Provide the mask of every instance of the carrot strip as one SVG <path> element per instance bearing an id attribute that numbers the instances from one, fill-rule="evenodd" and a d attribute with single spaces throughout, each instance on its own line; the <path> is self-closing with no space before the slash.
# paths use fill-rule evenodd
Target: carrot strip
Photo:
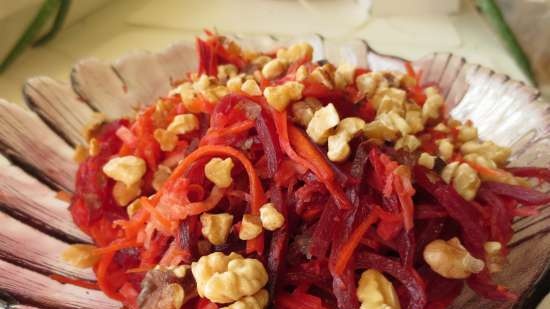
<path id="1" fill-rule="evenodd" d="M 76 279 L 56 274 L 52 274 L 48 276 L 54 280 L 62 284 L 69 284 L 77 286 L 88 289 L 97 290 L 99 290 L 99 287 L 97 283 L 91 282 L 86 280 Z"/>
<path id="2" fill-rule="evenodd" d="M 56 198 L 56 199 L 69 203 L 71 202 L 72 198 L 73 195 L 71 193 L 64 191 L 58 191 L 55 196 Z"/>
<path id="3" fill-rule="evenodd" d="M 109 253 L 102 255 L 101 259 L 97 265 L 96 273 L 97 283 L 99 287 L 107 296 L 111 298 L 123 302 L 124 298 L 118 291 L 114 291 L 110 286 L 107 277 L 108 269 L 111 263 L 114 256 L 115 252 L 109 252 Z"/>
<path id="4" fill-rule="evenodd" d="M 309 169 L 309 170 L 316 171 L 315 166 L 310 162 L 301 157 L 295 152 L 290 143 L 288 128 L 287 111 L 280 112 L 274 111 L 272 113 L 279 138 L 279 142 L 282 148 L 285 152 L 292 160 Z"/>
<path id="5" fill-rule="evenodd" d="M 220 188 L 215 185 L 212 189 L 211 193 L 208 198 L 203 201 L 199 202 L 194 202 L 183 206 L 177 211 L 178 215 L 178 219 L 184 220 L 188 216 L 197 215 L 210 210 L 216 206 L 223 197 L 225 192 L 225 189 Z"/>
<path id="6" fill-rule="evenodd" d="M 159 265 L 167 267 L 174 266 L 178 265 L 183 260 L 191 258 L 191 254 L 185 250 L 181 249 L 177 241 L 173 241 L 160 260 Z"/>
<path id="7" fill-rule="evenodd" d="M 402 207 L 402 211 L 404 226 L 406 231 L 410 231 L 414 225 L 414 217 L 413 219 L 414 211 L 414 206 L 412 198 L 414 194 L 414 189 L 412 189 L 412 185 L 410 183 L 410 179 L 405 179 L 405 177 L 398 175 L 394 175 L 393 185 L 396 192 L 399 200 Z"/>
<path id="8" fill-rule="evenodd" d="M 502 177 L 503 178 L 507 178 L 511 176 L 512 174 L 506 171 L 502 170 L 495 169 L 478 164 L 474 162 L 468 162 L 469 165 L 473 168 L 480 174 L 487 177 L 497 179 Z"/>
<path id="9" fill-rule="evenodd" d="M 246 242 L 246 254 L 250 254 L 254 252 L 258 252 L 260 254 L 263 252 L 264 248 L 264 233 L 262 233 L 255 238 Z"/>
<path id="10" fill-rule="evenodd" d="M 217 139 L 220 139 L 229 136 L 239 134 L 251 129 L 255 126 L 255 121 L 251 120 L 246 120 L 225 128 L 209 129 L 205 136 L 201 140 L 199 144 L 201 146 L 208 144 Z"/>
<path id="11" fill-rule="evenodd" d="M 145 266 L 128 269 L 126 272 L 127 274 L 136 273 L 145 273 L 154 268 L 154 266 L 152 265 L 148 266 Z"/>
<path id="12" fill-rule="evenodd" d="M 100 255 L 105 255 L 117 252 L 117 251 L 128 248 L 135 247 L 136 243 L 133 241 L 122 241 L 118 242 L 116 241 L 111 244 L 107 246 L 95 249 L 93 254 Z"/>
<path id="13" fill-rule="evenodd" d="M 317 150 L 311 143 L 309 139 L 302 134 L 295 126 L 288 126 L 287 111 L 280 112 L 274 111 L 272 113 L 278 134 L 281 147 L 290 158 L 294 161 L 312 171 L 323 183 L 336 200 L 338 206 L 345 209 L 350 208 L 351 204 L 345 195 L 342 189 L 334 183 L 334 173 L 331 167 Z M 298 153 L 293 149 L 293 145 L 297 149 Z"/>
<path id="14" fill-rule="evenodd" d="M 259 215 L 259 210 L 266 201 L 265 193 L 262 187 L 261 182 L 255 170 L 254 166 L 246 156 L 241 152 L 229 146 L 213 145 L 205 145 L 197 149 L 182 160 L 167 181 L 173 181 L 182 176 L 192 163 L 201 158 L 206 156 L 221 155 L 227 155 L 235 158 L 240 161 L 248 174 L 251 197 L 251 213 L 254 215 Z M 256 243 L 260 240 L 256 239 L 247 241 L 247 247 L 253 248 L 259 255 L 263 254 L 263 246 Z M 205 207 L 205 205 L 201 205 L 197 208 Z"/>
<path id="15" fill-rule="evenodd" d="M 123 229 L 127 240 L 135 239 L 138 234 L 143 228 L 146 224 L 150 216 L 150 213 L 146 211 L 139 211 L 129 220 L 117 220 L 113 222 L 114 225 L 119 226 Z"/>
<path id="16" fill-rule="evenodd" d="M 151 215 L 160 225 L 159 227 L 166 233 L 168 234 L 172 234 L 173 228 L 172 222 L 161 213 L 154 207 L 152 205 L 147 198 L 148 197 L 144 197 L 140 198 L 140 203 L 144 209 L 148 211 Z"/>
<path id="17" fill-rule="evenodd" d="M 371 213 L 352 233 L 348 241 L 344 245 L 341 249 L 337 260 L 334 266 L 334 270 L 336 274 L 342 274 L 346 267 L 357 246 L 359 245 L 363 236 L 367 231 L 373 223 L 374 224 L 378 219 L 377 213 Z"/>
<path id="18" fill-rule="evenodd" d="M 226 155 L 233 157 L 239 160 L 245 169 L 248 175 L 251 195 L 251 210 L 253 215 L 258 215 L 260 207 L 265 203 L 266 197 L 259 178 L 255 170 L 254 166 L 246 156 L 241 152 L 234 148 L 229 146 L 213 145 L 205 145 L 197 149 L 182 160 L 178 166 L 173 172 L 167 181 L 175 181 L 176 178 L 182 177 L 186 170 L 197 160 L 205 156 Z"/>
<path id="19" fill-rule="evenodd" d="M 334 180 L 334 173 L 331 166 L 327 162 L 325 158 L 314 146 L 308 138 L 299 130 L 294 126 L 288 126 L 288 136 L 290 139 L 290 144 L 294 146 L 299 156 L 301 156 L 312 167 L 310 168 L 323 183 L 331 194 L 340 208 L 345 209 L 349 209 L 352 205 L 346 196 L 341 186 L 337 185 Z"/>

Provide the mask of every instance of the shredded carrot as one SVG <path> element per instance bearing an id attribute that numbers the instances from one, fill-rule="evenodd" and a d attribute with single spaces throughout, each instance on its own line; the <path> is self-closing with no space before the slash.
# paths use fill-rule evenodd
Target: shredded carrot
<path id="1" fill-rule="evenodd" d="M 258 176 L 253 165 L 247 157 L 241 152 L 230 146 L 210 145 L 205 145 L 197 149 L 182 160 L 178 166 L 173 172 L 167 181 L 173 181 L 178 178 L 183 176 L 187 169 L 197 160 L 205 156 L 226 155 L 233 157 L 239 160 L 245 169 L 248 175 L 251 195 L 251 210 L 252 214 L 257 215 L 259 214 L 259 209 L 266 202 L 265 194 Z"/>
<path id="2" fill-rule="evenodd" d="M 351 203 L 345 194 L 341 186 L 335 182 L 334 173 L 331 166 L 328 163 L 325 157 L 319 152 L 308 138 L 298 129 L 295 126 L 291 125 L 288 130 L 291 143 L 295 148 L 299 155 L 307 160 L 313 166 L 312 170 L 320 179 L 334 198 L 338 206 L 343 209 L 347 209 L 351 207 Z"/>
<path id="3" fill-rule="evenodd" d="M 206 212 L 214 208 L 224 196 L 225 190 L 216 186 L 214 186 L 208 198 L 203 201 L 199 202 L 194 202 L 180 207 L 175 211 L 178 215 L 178 219 L 184 220 L 188 216 L 202 214 L 200 213 Z"/>
<path id="4" fill-rule="evenodd" d="M 469 165 L 476 170 L 479 174 L 492 178 L 497 178 L 502 177 L 506 178 L 510 176 L 511 174 L 503 170 L 499 170 L 483 166 L 484 165 L 477 164 L 473 162 L 468 162 Z"/>
<path id="5" fill-rule="evenodd" d="M 256 252 L 261 255 L 263 253 L 264 249 L 264 233 L 262 233 L 255 238 L 251 240 L 248 240 L 246 244 L 246 252 L 249 254 Z"/>
<path id="6" fill-rule="evenodd" d="M 99 287 L 97 283 L 92 282 L 85 280 L 80 279 L 76 279 L 64 276 L 57 274 L 52 274 L 48 276 L 54 280 L 60 283 L 65 284 L 69 284 L 77 286 L 88 289 L 97 290 L 99 290 Z"/>
<path id="7" fill-rule="evenodd" d="M 334 272 L 337 274 L 342 274 L 346 267 L 357 246 L 359 245 L 363 236 L 367 231 L 373 223 L 374 224 L 378 219 L 378 217 L 375 213 L 371 213 L 352 233 L 349 238 L 349 239 L 340 250 L 338 257 L 334 266 Z"/>
<path id="8" fill-rule="evenodd" d="M 64 191 L 58 191 L 55 196 L 56 198 L 57 199 L 68 203 L 71 202 L 72 196 L 72 194 L 68 192 Z"/>
<path id="9" fill-rule="evenodd" d="M 120 156 L 124 156 L 129 155 L 133 152 L 133 149 L 128 145 L 127 144 L 123 144 L 120 149 L 118 153 Z"/>
<path id="10" fill-rule="evenodd" d="M 93 254 L 100 255 L 106 255 L 117 252 L 118 251 L 122 249 L 131 248 L 136 246 L 137 244 L 133 241 L 128 241 L 124 240 L 126 241 L 115 241 L 111 244 L 107 246 L 95 249 Z"/>
<path id="11" fill-rule="evenodd" d="M 341 188 L 334 183 L 334 172 L 323 156 L 317 150 L 311 143 L 309 139 L 295 127 L 288 124 L 287 111 L 280 112 L 274 111 L 272 113 L 278 133 L 280 143 L 282 148 L 290 158 L 313 172 L 325 185 L 327 189 L 334 197 L 339 207 L 346 208 L 351 207 L 350 203 Z M 297 152 L 292 148 L 297 146 Z"/>
<path id="12" fill-rule="evenodd" d="M 103 255 L 97 265 L 96 273 L 97 283 L 100 289 L 109 297 L 116 300 L 121 301 L 125 299 L 118 291 L 114 291 L 110 285 L 109 286 L 109 281 L 107 277 L 108 269 L 111 264 L 112 260 L 114 256 L 115 252 L 109 252 Z"/>
<path id="13" fill-rule="evenodd" d="M 414 206 L 412 198 L 414 194 L 414 189 L 413 189 L 409 179 L 404 176 L 398 175 L 394 175 L 393 180 L 394 178 L 393 184 L 402 208 L 403 221 L 406 232 L 412 229 L 414 225 Z"/>
<path id="14" fill-rule="evenodd" d="M 126 273 L 145 273 L 154 268 L 151 264 L 150 266 L 145 266 L 141 267 L 131 268 L 126 271 Z"/>
<path id="15" fill-rule="evenodd" d="M 204 145 L 188 155 L 185 159 L 181 161 L 177 168 L 173 172 L 167 181 L 173 181 L 178 178 L 183 176 L 187 169 L 197 160 L 205 156 L 222 155 L 226 155 L 231 156 L 239 160 L 245 169 L 248 175 L 251 195 L 251 213 L 254 215 L 259 215 L 259 210 L 266 200 L 265 194 L 258 176 L 253 165 L 247 157 L 241 152 L 229 146 L 211 145 Z M 257 240 L 249 240 L 247 243 L 247 247 L 253 248 L 259 254 L 263 254 L 263 246 L 256 244 Z M 202 204 L 203 205 L 197 205 L 197 209 L 199 209 L 210 206 Z"/>
<path id="16" fill-rule="evenodd" d="M 147 211 L 138 211 L 134 216 L 128 220 L 117 220 L 113 222 L 114 225 L 122 227 L 124 231 L 127 240 L 134 239 L 139 232 L 143 229 L 147 222 L 151 214 Z"/>
<path id="17" fill-rule="evenodd" d="M 403 63 L 405 64 L 404 65 L 408 75 L 416 79 L 418 77 L 411 63 L 412 62 L 407 61 Z"/>
<path id="18" fill-rule="evenodd" d="M 179 265 L 181 261 L 191 258 L 191 254 L 185 250 L 181 249 L 177 241 L 173 241 L 168 248 L 161 259 L 159 265 L 167 267 Z"/>
<path id="19" fill-rule="evenodd" d="M 219 129 L 210 129 L 206 134 L 201 140 L 199 144 L 200 146 L 208 144 L 212 142 L 223 138 L 224 137 L 233 135 L 245 132 L 249 130 L 255 126 L 255 121 L 251 120 L 246 120 L 228 127 Z"/>
<path id="20" fill-rule="evenodd" d="M 147 210 L 159 225 L 160 226 L 156 226 L 162 231 L 167 234 L 172 234 L 174 229 L 171 221 L 167 218 L 154 207 L 153 206 L 147 198 L 148 197 L 143 197 L 141 198 L 140 199 L 140 203 L 145 210 Z"/>

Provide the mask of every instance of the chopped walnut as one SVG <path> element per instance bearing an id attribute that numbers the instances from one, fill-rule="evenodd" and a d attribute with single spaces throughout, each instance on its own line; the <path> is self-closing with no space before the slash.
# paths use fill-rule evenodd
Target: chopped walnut
<path id="1" fill-rule="evenodd" d="M 197 284 L 197 290 L 199 295 L 217 303 L 230 303 L 238 300 L 244 297 L 254 295 L 264 287 L 268 280 L 268 275 L 262 263 L 256 259 L 248 258 L 243 258 L 240 254 L 233 253 L 226 255 L 220 252 L 216 252 L 202 257 L 196 262 L 192 263 L 191 270 Z"/>
<path id="2" fill-rule="evenodd" d="M 245 214 L 242 219 L 239 234 L 239 238 L 243 240 L 250 240 L 255 238 L 261 234 L 263 230 L 262 223 L 260 217 L 248 214 Z"/>
<path id="3" fill-rule="evenodd" d="M 97 247 L 93 245 L 83 244 L 74 244 L 69 246 L 62 252 L 61 256 L 64 261 L 76 267 L 81 268 L 90 268 L 94 266 L 100 259 L 100 255 L 96 254 L 95 251 Z"/>
<path id="4" fill-rule="evenodd" d="M 263 94 L 267 101 L 269 105 L 278 111 L 284 111 L 290 102 L 300 100 L 302 97 L 302 92 L 304 88 L 303 84 L 293 81 L 288 81 L 281 85 L 277 86 L 271 86 L 265 88 Z"/>
<path id="5" fill-rule="evenodd" d="M 234 166 L 234 164 L 231 158 L 222 159 L 220 158 L 213 158 L 205 165 L 204 169 L 206 178 L 212 182 L 217 186 L 221 188 L 226 188 L 230 186 L 233 180 L 231 176 L 231 171 Z"/>
<path id="6" fill-rule="evenodd" d="M 99 154 L 101 150 L 101 145 L 97 139 L 96 138 L 92 138 L 89 142 L 89 156 L 95 156 Z"/>
<path id="7" fill-rule="evenodd" d="M 343 64 L 339 66 L 338 66 L 336 70 L 334 75 L 334 79 L 335 87 L 338 89 L 343 89 L 347 86 L 353 84 L 354 80 L 353 80 L 355 72 L 355 67 L 349 64 Z"/>
<path id="8" fill-rule="evenodd" d="M 471 274 L 480 272 L 484 269 L 485 265 L 483 261 L 475 258 L 463 247 L 458 238 L 455 237 L 447 241 L 439 239 L 433 241 L 426 246 L 423 253 L 424 259 L 433 271 L 446 278 L 453 279 L 461 279 L 468 278 Z"/>
<path id="9" fill-rule="evenodd" d="M 177 134 L 173 133 L 173 132 L 162 129 L 159 128 L 154 131 L 153 135 L 154 139 L 158 142 L 162 151 L 168 152 L 174 150 L 177 144 L 178 140 Z"/>
<path id="10" fill-rule="evenodd" d="M 355 136 L 364 130 L 365 126 L 365 121 L 360 118 L 356 117 L 348 117 L 341 120 L 337 127 L 334 135 L 329 136 L 328 141 L 328 150 L 327 155 L 329 159 L 334 162 L 341 162 L 345 160 L 349 156 L 351 149 L 349 143 Z"/>
<path id="11" fill-rule="evenodd" d="M 73 160 L 77 163 L 81 163 L 83 162 L 87 159 L 89 150 L 87 147 L 81 145 L 77 145 L 73 154 Z"/>
<path id="12" fill-rule="evenodd" d="M 171 123 L 168 126 L 166 130 L 177 135 L 181 134 L 185 134 L 193 131 L 199 128 L 199 121 L 197 117 L 193 114 L 183 114 L 175 116 Z"/>
<path id="13" fill-rule="evenodd" d="M 311 60 L 313 53 L 313 48 L 310 44 L 303 42 L 305 43 L 297 43 L 292 45 L 285 49 L 279 49 L 277 52 L 277 58 L 290 63 L 298 61 L 304 59 Z"/>
<path id="14" fill-rule="evenodd" d="M 383 78 L 382 74 L 375 72 L 368 72 L 370 73 L 365 73 L 358 76 L 355 81 L 357 87 L 361 95 L 370 98 L 375 95 L 377 89 L 382 82 Z"/>
<path id="15" fill-rule="evenodd" d="M 292 116 L 293 121 L 299 124 L 304 127 L 307 127 L 313 116 L 315 112 L 323 107 L 322 103 L 318 99 L 307 97 L 305 100 L 293 103 L 291 106 Z"/>
<path id="16" fill-rule="evenodd" d="M 400 309 L 399 299 L 395 290 L 391 282 L 385 278 L 383 274 L 374 269 L 369 269 L 362 273 L 359 281 L 356 294 L 358 299 L 361 303 L 360 309 L 382 308 L 387 309 Z"/>
<path id="17" fill-rule="evenodd" d="M 171 173 L 172 172 L 170 168 L 164 165 L 160 164 L 158 168 L 153 177 L 152 185 L 155 190 L 155 191 L 159 191 L 162 186 L 164 183 L 169 177 Z"/>
<path id="18" fill-rule="evenodd" d="M 219 309 L 262 309 L 266 307 L 269 301 L 269 293 L 264 289 L 251 296 L 247 296 L 242 298 L 228 306 Z"/>
<path id="19" fill-rule="evenodd" d="M 129 155 L 131 156 L 116 157 L 112 159 L 105 164 L 102 169 L 105 174 L 109 177 L 115 180 L 123 183 L 129 187 L 141 180 L 146 171 L 146 164 L 144 160 L 138 157 Z"/>
<path id="20" fill-rule="evenodd" d="M 425 152 L 422 152 L 418 160 L 418 164 L 425 167 L 429 169 L 433 169 L 435 165 L 435 161 L 436 157 L 429 154 Z"/>
<path id="21" fill-rule="evenodd" d="M 241 89 L 242 91 L 251 96 L 258 96 L 262 95 L 262 92 L 259 86 L 255 80 L 247 80 L 242 84 Z"/>
<path id="22" fill-rule="evenodd" d="M 270 80 L 275 78 L 279 76 L 285 72 L 286 68 L 285 62 L 280 60 L 281 59 L 273 59 L 268 62 L 263 66 L 262 70 L 262 74 L 265 78 Z"/>
<path id="23" fill-rule="evenodd" d="M 413 152 L 421 146 L 421 142 L 420 141 L 416 136 L 412 135 L 404 135 L 404 136 L 397 140 L 394 147 L 396 150 L 403 149 L 409 152 Z"/>
<path id="24" fill-rule="evenodd" d="M 325 70 L 321 67 L 317 67 L 311 72 L 310 77 L 313 80 L 321 84 L 322 84 L 329 89 L 333 89 L 334 86 L 333 83 L 330 73 Z"/>
<path id="25" fill-rule="evenodd" d="M 332 103 L 330 103 L 322 108 L 316 111 L 313 116 L 307 127 L 306 131 L 308 135 L 315 143 L 320 144 L 324 144 L 326 143 L 331 132 L 331 129 L 337 126 L 340 121 L 338 113 L 336 109 Z"/>
<path id="26" fill-rule="evenodd" d="M 208 241 L 214 245 L 220 245 L 225 243 L 229 234 L 232 225 L 233 217 L 231 214 L 225 213 L 217 214 L 213 214 L 203 213 L 200 217 L 202 228 L 202 234 Z"/>
<path id="27" fill-rule="evenodd" d="M 231 64 L 225 64 L 223 65 L 219 65 L 217 68 L 217 76 L 218 80 L 223 81 L 227 80 L 230 78 L 235 77 L 238 73 L 238 69 L 235 65 Z"/>
<path id="28" fill-rule="evenodd" d="M 272 203 L 265 203 L 260 209 L 260 219 L 263 227 L 270 231 L 274 231 L 280 228 L 284 224 L 285 220 L 284 216 L 276 209 Z"/>
<path id="29" fill-rule="evenodd" d="M 121 182 L 117 181 L 113 187 L 112 195 L 118 205 L 123 207 L 127 205 L 141 194 L 141 182 L 137 182 L 129 186 Z"/>
<path id="30" fill-rule="evenodd" d="M 157 267 L 149 271 L 141 283 L 141 290 L 137 298 L 137 304 L 140 309 L 180 309 L 190 299 L 196 297 L 196 293 L 193 280 L 191 276 L 178 277 L 175 270 L 179 267 L 165 268 L 167 267 Z"/>

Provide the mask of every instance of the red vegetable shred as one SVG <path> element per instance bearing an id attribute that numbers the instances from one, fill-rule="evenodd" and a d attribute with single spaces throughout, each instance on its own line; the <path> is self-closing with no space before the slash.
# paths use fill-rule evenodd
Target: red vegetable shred
<path id="1" fill-rule="evenodd" d="M 366 293 L 379 293 L 369 298 L 381 306 L 420 309 L 448 308 L 466 285 L 482 296 L 497 301 L 514 301 L 518 296 L 492 279 L 492 271 L 506 271 L 504 263 L 512 233 L 512 221 L 516 216 L 535 215 L 539 207 L 550 202 L 550 195 L 529 184 L 528 178 L 543 183 L 550 180 L 548 168 L 519 167 L 507 168 L 503 162 L 480 152 L 464 152 L 463 137 L 471 122 L 459 122 L 446 115 L 437 87 L 423 85 L 421 75 L 408 62 L 401 72 L 380 71 L 313 61 L 310 45 L 299 44 L 265 53 L 246 51 L 227 38 L 208 31 L 206 38 L 195 40 L 199 67 L 174 85 L 172 93 L 140 111 L 134 120 L 117 120 L 103 124 L 90 133 L 90 155 L 79 167 L 70 209 L 75 223 L 93 239 L 97 284 L 59 277 L 58 281 L 97 289 L 131 309 L 159 308 L 164 304 L 193 309 L 240 308 L 232 302 L 253 302 L 256 308 L 307 309 L 359 309 Z M 195 268 L 200 258 L 218 252 L 260 261 L 267 274 L 266 284 L 238 299 L 227 302 L 214 302 L 197 284 Z M 458 276 L 437 266 L 428 253 L 433 244 L 449 245 L 458 240 L 457 249 L 482 266 Z M 209 234 L 209 214 L 229 217 L 221 242 Z M 378 283 L 359 280 L 367 270 L 373 270 L 391 286 L 383 293 Z M 506 148 L 494 145 L 494 152 L 506 153 Z M 468 142 L 479 143 L 476 133 Z M 447 142 L 452 145 L 448 154 L 444 148 Z M 388 298 L 387 291 L 393 291 L 395 299 Z"/>

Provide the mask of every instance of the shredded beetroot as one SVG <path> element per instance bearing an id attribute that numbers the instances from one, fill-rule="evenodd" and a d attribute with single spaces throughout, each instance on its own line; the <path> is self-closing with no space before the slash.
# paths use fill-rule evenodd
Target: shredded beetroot
<path id="1" fill-rule="evenodd" d="M 427 309 L 444 309 L 451 305 L 455 298 L 459 295 L 463 288 L 464 282 L 457 280 L 453 280 L 442 277 L 428 268 L 420 269 L 420 273 L 426 284 L 428 303 L 426 306 Z"/>
<path id="2" fill-rule="evenodd" d="M 467 283 L 469 287 L 479 294 L 486 298 L 499 301 L 512 301 L 517 300 L 518 296 L 504 287 L 493 283 L 487 271 L 483 271 L 482 273 L 476 274 L 467 279 Z"/>
<path id="3" fill-rule="evenodd" d="M 279 279 L 279 275 L 284 272 L 285 265 L 284 261 L 288 248 L 288 243 L 290 239 L 290 227 L 288 223 L 273 233 L 271 240 L 267 262 L 267 269 L 270 277 L 269 290 L 271 297 L 275 296 Z M 271 197 L 277 209 L 288 221 L 289 215 L 288 205 L 280 189 L 275 186 L 271 192 Z"/>
<path id="4" fill-rule="evenodd" d="M 504 199 L 483 186 L 478 192 L 479 198 L 487 204 L 490 208 L 491 215 L 490 216 L 490 231 L 491 239 L 497 240 L 501 243 L 508 243 L 512 237 L 513 231 L 511 226 L 511 222 L 514 216 L 510 209 L 506 205 Z"/>
<path id="5" fill-rule="evenodd" d="M 517 185 L 511 185 L 503 183 L 489 182 L 482 183 L 484 188 L 496 194 L 511 198 L 525 205 L 542 205 L 550 203 L 550 194 L 544 193 L 530 188 Z"/>
<path id="6" fill-rule="evenodd" d="M 276 174 L 279 167 L 279 164 L 282 160 L 282 152 L 278 143 L 277 144 L 277 139 L 275 126 L 271 117 L 263 110 L 256 120 L 256 129 L 258 133 L 258 137 L 262 145 L 265 155 L 267 163 L 267 176 L 272 177 Z"/>
<path id="7" fill-rule="evenodd" d="M 512 222 L 516 216 L 535 215 L 539 206 L 550 203 L 550 195 L 526 186 L 508 183 L 527 183 L 517 177 L 539 178 L 539 184 L 549 180 L 550 170 L 545 168 L 488 168 L 472 164 L 483 180 L 473 198 L 443 180 L 440 172 L 450 161 L 465 164 L 457 139 L 459 127 L 442 111 L 437 119 L 423 119 L 421 131 L 414 133 L 420 144 L 413 152 L 397 142 L 403 135 L 398 118 L 394 128 L 381 117 L 389 107 L 386 95 L 367 96 L 356 83 L 356 78 L 371 71 L 366 68 L 356 68 L 345 82 L 337 85 L 333 66 L 314 62 L 305 47 L 303 58 L 289 62 L 280 75 L 269 79 L 262 75 L 262 61 L 274 58 L 277 52 L 255 53 L 244 51 L 228 39 L 207 31 L 208 38 L 196 40 L 199 75 L 190 72 L 176 91 L 139 112 L 134 120 L 118 120 L 104 124 L 91 133 L 91 154 L 79 167 L 70 209 L 74 222 L 94 240 L 99 261 L 94 267 L 98 288 L 130 309 L 150 309 L 142 304 L 163 294 L 159 288 L 168 284 L 179 284 L 185 291 L 185 302 L 179 309 L 215 309 L 230 305 L 213 303 L 199 293 L 192 272 L 176 279 L 175 267 L 190 264 L 213 252 L 234 253 L 262 262 L 269 277 L 262 295 L 270 294 L 266 308 L 297 309 L 359 309 L 358 282 L 364 270 L 374 269 L 390 281 L 403 309 L 443 309 L 451 305 L 466 284 L 481 296 L 499 301 L 515 301 L 516 294 L 493 282 L 487 268 L 465 279 L 447 279 L 424 260 L 424 249 L 433 241 L 457 238 L 470 254 L 487 262 L 485 247 L 489 241 L 500 242 L 502 259 L 508 252 L 506 245 L 513 236 Z M 333 103 L 341 120 L 351 116 L 362 132 L 353 135 L 338 125 L 328 131 L 330 137 L 349 137 L 349 154 L 342 161 L 328 155 L 335 140 L 315 143 L 307 121 L 329 103 Z M 380 72 L 382 89 L 398 88 L 406 93 L 407 110 L 391 105 L 392 117 L 409 118 L 409 111 L 419 112 L 427 98 L 425 86 L 420 84 L 420 74 L 407 64 L 407 76 L 390 72 Z M 130 188 L 103 173 L 103 166 L 112 159 L 132 155 L 146 166 L 143 176 Z M 438 141 L 445 138 L 457 144 L 451 159 L 436 159 L 432 170 L 420 165 L 421 152 L 438 156 Z M 204 213 L 231 215 L 223 241 L 212 240 Z M 275 101 L 284 103 L 291 95 L 272 90 L 289 82 L 302 91 L 300 99 L 291 100 L 286 108 L 273 104 L 274 98 L 262 94 L 276 92 Z M 272 206 L 283 220 L 274 229 L 261 211 Z M 246 233 L 245 217 L 262 226 L 251 238 Z M 58 277 L 59 281 L 95 289 L 96 284 Z M 232 169 L 210 168 L 220 160 L 232 162 Z M 238 85 L 245 82 L 255 87 L 229 87 L 229 78 Z M 451 127 L 448 133 L 434 129 L 439 123 Z M 312 108 L 300 111 L 298 100 Z M 318 78 L 321 70 L 329 76 L 328 81 Z M 390 126 L 370 131 L 372 125 Z M 160 282 L 152 283 L 155 275 L 162 275 Z M 186 123 L 174 123 L 179 118 L 189 119 Z M 121 196 L 120 190 L 132 197 Z"/>
<path id="8" fill-rule="evenodd" d="M 415 178 L 419 186 L 428 191 L 446 210 L 451 218 L 457 221 L 462 227 L 465 245 L 475 257 L 483 257 L 484 253 L 483 244 L 488 241 L 488 237 L 487 226 L 478 210 L 473 205 L 462 198 L 451 186 L 446 184 L 440 178 L 434 183 L 428 178 L 426 169 L 418 166 L 414 169 Z"/>
<path id="9" fill-rule="evenodd" d="M 505 169 L 510 172 L 516 176 L 522 177 L 539 178 L 545 181 L 549 182 L 550 180 L 550 170 L 546 168 L 540 167 L 510 167 Z"/>
<path id="10" fill-rule="evenodd" d="M 318 221 L 315 225 L 309 246 L 308 250 L 308 254 L 319 259 L 325 259 L 327 254 L 331 243 L 331 235 L 333 235 L 333 229 L 336 222 L 334 221 L 336 217 L 337 211 L 336 205 L 332 201 L 328 201 L 324 206 L 322 212 Z"/>

